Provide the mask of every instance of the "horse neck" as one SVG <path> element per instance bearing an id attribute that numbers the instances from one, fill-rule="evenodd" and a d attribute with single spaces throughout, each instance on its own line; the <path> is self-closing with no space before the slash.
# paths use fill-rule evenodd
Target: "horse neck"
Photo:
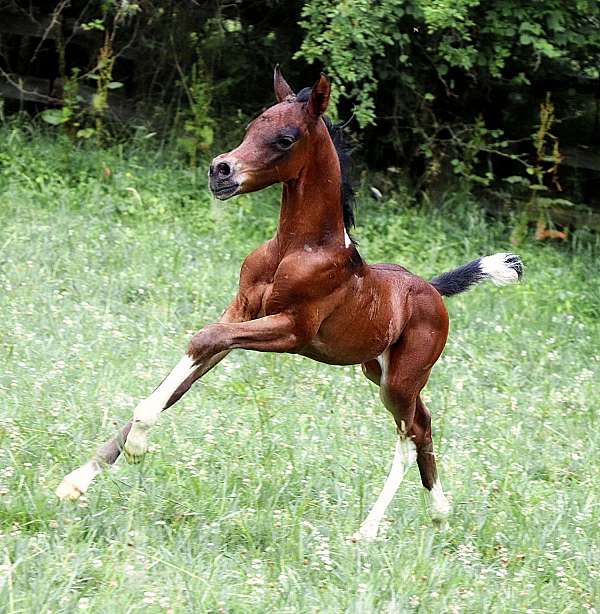
<path id="1" fill-rule="evenodd" d="M 341 174 L 339 160 L 332 141 L 322 120 L 318 128 L 314 133 L 314 139 L 307 163 L 300 173 L 298 178 L 284 183 L 277 239 L 283 251 L 308 244 L 328 244 L 339 242 L 343 245 L 345 241 L 345 230 L 341 200 Z"/>

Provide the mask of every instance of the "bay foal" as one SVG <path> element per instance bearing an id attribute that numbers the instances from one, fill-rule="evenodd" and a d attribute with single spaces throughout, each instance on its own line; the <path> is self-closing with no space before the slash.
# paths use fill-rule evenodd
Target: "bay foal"
<path id="1" fill-rule="evenodd" d="M 75 499 L 87 490 L 95 475 L 107 464 L 113 464 L 123 449 L 128 460 L 138 462 L 147 450 L 147 431 L 156 423 L 161 412 L 182 397 L 194 383 L 234 349 L 295 353 L 326 363 L 340 365 L 361 364 L 365 376 L 379 386 L 382 401 L 394 418 L 398 436 L 391 469 L 380 496 L 353 539 L 375 538 L 379 524 L 409 465 L 416 460 L 434 519 L 443 519 L 451 510 L 438 478 L 431 434 L 431 416 L 419 395 L 444 347 L 448 332 L 448 316 L 441 296 L 455 294 L 486 278 L 502 284 L 519 280 L 523 267 L 518 257 L 507 253 L 481 258 L 428 282 L 395 264 L 366 265 L 348 233 L 353 220 L 348 187 L 339 162 L 346 161 L 342 150 L 337 151 L 332 138 L 340 135 L 323 117 L 330 97 L 330 83 L 323 74 L 313 87 L 295 95 L 276 67 L 274 81 L 277 103 L 248 125 L 244 140 L 237 148 L 214 159 L 209 170 L 209 188 L 219 200 L 262 189 L 279 181 L 284 185 L 279 223 L 276 235 L 249 255 L 242 264 L 238 293 L 219 321 L 204 327 L 190 341 L 188 351 L 157 389 L 136 407 L 133 417 L 116 438 L 102 446 L 91 460 L 65 477 L 56 492 L 60 498 Z"/>

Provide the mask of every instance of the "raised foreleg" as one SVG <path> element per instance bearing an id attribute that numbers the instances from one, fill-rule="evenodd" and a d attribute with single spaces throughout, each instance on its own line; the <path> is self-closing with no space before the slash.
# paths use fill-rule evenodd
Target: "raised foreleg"
<path id="1" fill-rule="evenodd" d="M 114 462 L 119 455 L 122 438 L 126 438 L 123 449 L 130 460 L 137 460 L 145 453 L 147 431 L 157 420 L 162 410 L 174 403 L 190 388 L 194 381 L 210 370 L 230 351 L 237 348 L 261 351 L 292 352 L 300 349 L 317 330 L 319 322 L 307 312 L 300 318 L 290 313 L 280 313 L 254 320 L 241 322 L 222 321 L 205 327 L 193 337 L 189 345 L 188 352 L 152 395 L 140 403 L 134 413 L 131 426 L 127 425 L 116 439 L 102 447 L 93 459 L 64 478 L 57 490 L 57 495 L 62 498 L 76 499 L 81 494 L 86 491 L 94 477 L 101 471 L 103 465 Z"/>
<path id="2" fill-rule="evenodd" d="M 123 450 L 128 461 L 135 463 L 139 462 L 147 450 L 147 434 L 149 429 L 156 424 L 162 411 L 171 406 L 185 394 L 196 380 L 203 376 L 224 358 L 229 353 L 225 351 L 209 357 L 201 363 L 196 363 L 188 352 L 151 395 L 139 403 L 134 412 L 131 428 L 127 436 Z"/>
<path id="3" fill-rule="evenodd" d="M 135 409 L 133 418 L 119 431 L 115 437 L 99 447 L 92 458 L 65 477 L 56 490 L 57 496 L 62 499 L 74 500 L 87 491 L 94 478 L 107 466 L 114 464 L 124 449 L 126 440 L 130 445 L 128 452 L 130 460 L 138 460 L 146 447 L 147 431 L 152 424 L 156 423 L 161 411 L 169 407 L 182 397 L 196 380 L 211 369 L 229 353 L 222 352 L 207 359 L 204 363 L 193 368 L 193 361 L 187 353 L 173 370 L 148 398 L 142 401 Z M 221 318 L 221 322 L 243 321 L 252 317 L 258 310 L 260 298 L 251 302 L 238 296 L 227 309 Z"/>
<path id="4" fill-rule="evenodd" d="M 146 399 L 139 404 L 134 413 L 132 426 L 125 443 L 124 450 L 126 457 L 132 462 L 140 461 L 147 449 L 147 430 L 156 423 L 162 411 L 174 403 L 190 388 L 193 383 L 211 369 L 233 349 L 237 348 L 261 351 L 284 352 L 292 351 L 302 344 L 303 336 L 299 331 L 294 318 L 291 314 L 282 313 L 246 322 L 238 322 L 224 321 L 206 326 L 191 339 L 187 353 L 160 386 Z"/>

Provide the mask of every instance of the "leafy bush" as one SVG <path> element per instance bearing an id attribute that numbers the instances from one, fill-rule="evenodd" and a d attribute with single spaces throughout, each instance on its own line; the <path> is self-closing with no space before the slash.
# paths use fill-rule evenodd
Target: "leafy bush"
<path id="1" fill-rule="evenodd" d="M 558 68 L 562 74 L 582 74 L 596 79 L 600 60 L 600 5 L 592 0 L 579 0 L 569 3 L 547 0 L 524 2 L 517 0 L 387 0 L 375 3 L 365 0 L 351 0 L 341 3 L 330 0 L 309 0 L 303 8 L 301 26 L 307 31 L 298 56 L 312 63 L 319 60 L 341 84 L 336 97 L 347 97 L 354 101 L 358 121 L 363 127 L 376 120 L 375 97 L 379 89 L 391 81 L 395 82 L 395 92 L 391 93 L 400 105 L 434 103 L 437 97 L 449 98 L 465 91 L 489 86 L 496 80 L 517 86 L 530 83 L 542 75 L 548 75 Z"/>
<path id="2" fill-rule="evenodd" d="M 497 176 L 523 176 L 523 162 L 528 173 L 536 174 L 539 163 L 535 134 L 541 124 L 536 112 L 549 92 L 556 107 L 555 144 L 593 144 L 592 115 L 586 110 L 589 98 L 574 101 L 572 92 L 589 89 L 600 74 L 600 4 L 592 0 L 578 0 L 573 2 L 502 0 L 385 0 L 375 3 L 365 0 L 349 0 L 341 3 L 330 0 L 309 0 L 303 7 L 301 24 L 306 34 L 297 56 L 310 63 L 321 63 L 335 80 L 334 103 L 345 109 L 351 104 L 361 128 L 367 128 L 371 161 L 380 166 L 388 166 L 391 158 L 410 167 L 419 191 L 451 173 L 473 184 L 489 186 Z M 587 115 L 588 130 L 575 129 L 574 119 Z M 562 93 L 569 87 L 568 101 Z"/>

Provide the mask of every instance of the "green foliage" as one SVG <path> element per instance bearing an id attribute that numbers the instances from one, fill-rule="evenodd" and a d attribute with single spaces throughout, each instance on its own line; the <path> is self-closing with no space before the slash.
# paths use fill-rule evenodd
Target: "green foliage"
<path id="1" fill-rule="evenodd" d="M 209 195 L 205 190 L 199 191 L 195 184 L 196 174 L 188 169 L 178 168 L 166 173 L 154 172 L 152 164 L 159 169 L 174 157 L 172 150 L 164 155 L 154 149 L 155 145 L 147 135 L 142 135 L 129 143 L 126 156 L 121 145 L 99 148 L 95 142 L 81 139 L 74 143 L 66 134 L 57 140 L 39 137 L 28 146 L 28 136 L 19 126 L 9 129 L 3 128 L 3 149 L 0 156 L 0 192 L 10 184 L 15 189 L 31 189 L 37 191 L 36 201 L 40 207 L 47 208 L 58 202 L 72 210 L 81 210 L 128 220 L 165 218 L 171 215 L 198 215 L 194 223 L 206 230 L 213 227 L 218 212 L 213 212 Z"/>
<path id="2" fill-rule="evenodd" d="M 68 134 L 81 138 L 87 138 L 96 132 L 94 129 L 81 127 L 85 120 L 85 110 L 82 104 L 83 100 L 79 93 L 79 85 L 80 73 L 79 69 L 74 68 L 69 77 L 64 79 L 62 106 L 58 108 L 47 109 L 41 112 L 40 116 L 43 121 L 54 126 L 64 126 Z"/>
<path id="3" fill-rule="evenodd" d="M 537 229 L 539 239 L 548 225 L 552 223 L 552 209 L 555 205 L 573 207 L 574 203 L 564 198 L 553 197 L 551 190 L 555 187 L 559 192 L 563 190 L 558 181 L 558 169 L 563 159 L 559 149 L 559 142 L 553 131 L 556 122 L 554 106 L 548 94 L 545 102 L 540 105 L 539 120 L 538 128 L 532 136 L 535 153 L 533 163 L 526 165 L 527 176 L 523 177 L 511 177 L 513 183 L 517 183 L 527 188 L 530 194 L 517 217 L 517 221 L 511 235 L 512 242 L 516 244 L 520 243 L 526 235 L 528 223 L 532 217 L 538 216 Z"/>
<path id="4" fill-rule="evenodd" d="M 379 83 L 389 81 L 391 70 L 397 82 L 398 96 L 405 96 L 409 91 L 421 98 L 425 95 L 432 76 L 436 76 L 448 95 L 452 94 L 458 78 L 469 77 L 477 88 L 494 79 L 515 79 L 525 84 L 542 66 L 550 71 L 559 60 L 572 75 L 578 72 L 593 74 L 597 67 L 600 54 L 600 5 L 592 0 L 564 3 L 557 0 L 546 0 L 524 3 L 517 0 L 386 0 L 375 3 L 364 0 L 333 1 L 329 0 L 311 0 L 304 5 L 302 26 L 307 32 L 298 56 L 312 63 L 318 59 L 339 82 L 339 95 L 355 100 L 356 116 L 363 126 L 375 120 L 374 98 Z M 453 77 L 447 79 L 450 70 Z"/>
<path id="5" fill-rule="evenodd" d="M 374 63 L 376 58 L 383 56 L 387 46 L 404 40 L 406 36 L 395 30 L 394 26 L 405 13 L 404 1 L 400 0 L 374 3 L 368 0 L 359 0 L 347 2 L 332 2 L 325 0 L 315 0 L 305 4 L 302 12 L 303 20 L 299 23 L 307 32 L 300 51 L 296 56 L 304 58 L 310 63 L 314 63 L 317 59 L 326 66 L 328 71 L 336 81 L 332 100 L 333 106 L 339 98 L 345 96 L 355 101 L 355 113 L 360 124 L 364 126 L 374 119 L 374 94 L 376 90 L 377 80 Z"/>
<path id="6" fill-rule="evenodd" d="M 101 137 L 103 130 L 104 117 L 108 109 L 108 95 L 110 87 L 113 83 L 112 75 L 115 61 L 112 45 L 112 39 L 106 34 L 103 46 L 99 51 L 95 69 L 86 77 L 96 82 L 96 92 L 92 97 L 92 112 L 95 118 L 95 130 L 97 135 Z"/>
<path id="7" fill-rule="evenodd" d="M 386 152 L 395 151 L 408 166 L 423 160 L 425 169 L 415 181 L 415 191 L 428 198 L 443 185 L 449 186 L 448 175 L 453 174 L 462 182 L 489 188 L 498 185 L 499 176 L 518 177 L 513 186 L 539 175 L 537 144 L 530 134 L 537 121 L 534 111 L 544 99 L 536 97 L 536 91 L 545 91 L 564 90 L 569 83 L 596 78 L 600 57 L 600 3 L 590 0 L 564 3 L 559 0 L 524 2 L 517 0 L 389 0 L 374 3 L 364 0 L 309 0 L 304 7 L 302 25 L 306 34 L 297 57 L 322 64 L 334 80 L 335 104 L 352 105 L 361 128 L 370 127 L 375 134 L 373 153 L 382 152 L 376 162 L 382 166 L 390 163 Z M 568 144 L 594 143 L 592 113 L 587 116 L 587 134 L 571 132 L 560 114 L 574 118 L 585 113 L 569 99 L 557 114 L 555 134 Z M 544 196 L 546 204 L 564 198 L 555 182 L 554 192 Z M 528 151 L 523 144 L 529 139 Z M 551 156 L 558 158 L 558 149 Z"/>
<path id="8" fill-rule="evenodd" d="M 527 0 L 341 0 L 185 3 L 174 0 L 158 3 L 139 3 L 117 0 L 57 3 L 53 21 L 68 20 L 52 32 L 57 56 L 54 72 L 60 75 L 52 95 L 62 97 L 62 105 L 41 112 L 41 119 L 72 138 L 109 144 L 146 134 L 177 145 L 177 151 L 187 158 L 194 169 L 201 159 L 236 144 L 249 118 L 273 102 L 271 75 L 273 64 L 282 62 L 287 79 L 298 89 L 313 82 L 320 67 L 334 79 L 331 115 L 346 119 L 354 112 L 361 130 L 359 156 L 372 169 L 402 168 L 411 196 L 438 203 L 452 190 L 484 189 L 508 209 L 523 209 L 537 181 L 537 152 L 532 134 L 538 123 L 537 110 L 549 91 L 555 108 L 554 136 L 567 151 L 581 145 L 596 146 L 599 137 L 595 94 L 600 62 L 600 4 L 592 0 Z M 542 201 L 548 213 L 558 201 L 580 202 L 589 198 L 576 171 L 562 167 L 564 194 L 549 180 Z M 68 23 L 75 13 L 90 46 L 89 65 L 78 56 L 70 32 Z M 43 3 L 13 0 L 22 12 L 35 14 Z M 12 66 L 23 60 L 16 52 L 1 65 Z M 0 40 L 0 55 L 11 54 Z"/>
<path id="9" fill-rule="evenodd" d="M 65 42 L 60 35 L 56 41 L 57 52 L 60 58 L 59 66 L 63 83 L 63 94 L 60 108 L 46 109 L 39 114 L 43 121 L 54 126 L 64 126 L 71 137 L 86 139 L 93 137 L 101 139 L 105 136 L 105 123 L 109 108 L 109 93 L 123 87 L 123 83 L 113 79 L 113 72 L 116 60 L 113 45 L 118 30 L 122 23 L 137 13 L 140 9 L 139 4 L 110 0 L 102 4 L 102 17 L 90 20 L 81 26 L 84 31 L 96 31 L 104 33 L 103 42 L 98 51 L 94 66 L 84 72 L 78 67 L 73 68 L 67 77 L 66 71 L 65 54 Z M 95 92 L 92 96 L 89 107 L 84 104 L 84 99 L 80 94 L 80 83 L 91 82 L 95 87 Z"/>
<path id="10" fill-rule="evenodd" d="M 58 109 L 46 109 L 40 114 L 42 119 L 48 124 L 56 126 L 65 123 L 69 120 L 70 116 L 68 109 L 64 108 Z"/>
<path id="11" fill-rule="evenodd" d="M 189 158 L 192 168 L 196 168 L 199 154 L 206 153 L 214 143 L 214 121 L 211 115 L 212 88 L 205 69 L 200 60 L 192 66 L 190 78 L 182 73 L 180 84 L 186 94 L 188 101 L 188 106 L 182 114 L 184 135 L 177 139 L 178 144 L 184 149 Z"/>

